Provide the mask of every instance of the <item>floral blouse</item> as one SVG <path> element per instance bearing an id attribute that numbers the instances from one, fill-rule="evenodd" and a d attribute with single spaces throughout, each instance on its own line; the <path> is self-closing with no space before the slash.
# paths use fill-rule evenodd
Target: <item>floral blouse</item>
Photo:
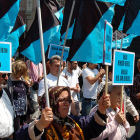
<path id="1" fill-rule="evenodd" d="M 13 104 L 15 112 L 16 115 L 18 116 L 25 115 L 27 111 L 27 93 L 28 89 L 25 83 L 24 82 L 24 81 L 19 80 L 17 81 L 12 81 L 13 93 Z"/>

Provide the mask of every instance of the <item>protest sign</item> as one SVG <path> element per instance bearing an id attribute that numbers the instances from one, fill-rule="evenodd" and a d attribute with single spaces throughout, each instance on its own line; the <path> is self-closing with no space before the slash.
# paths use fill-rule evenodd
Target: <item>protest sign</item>
<path id="1" fill-rule="evenodd" d="M 135 53 L 125 51 L 115 50 L 114 52 L 114 56 L 113 71 L 113 81 L 112 79 L 113 85 L 133 85 L 134 68 L 134 65 Z"/>
<path id="2" fill-rule="evenodd" d="M 11 73 L 11 53 L 12 55 L 11 50 L 11 43 L 9 42 L 0 42 L 0 72 L 9 73 Z"/>
<path id="3" fill-rule="evenodd" d="M 59 55 L 61 58 L 63 46 L 52 44 L 50 44 L 48 56 L 48 60 L 49 59 L 54 55 Z M 63 61 L 66 61 L 67 57 L 68 59 L 69 51 L 69 47 L 65 47 L 64 50 L 63 57 Z"/>
<path id="4" fill-rule="evenodd" d="M 105 30 L 104 34 L 105 32 L 104 39 L 104 48 L 103 63 L 106 65 L 111 65 L 112 61 L 112 40 L 113 32 L 113 28 L 111 24 L 109 22 L 105 21 Z"/>

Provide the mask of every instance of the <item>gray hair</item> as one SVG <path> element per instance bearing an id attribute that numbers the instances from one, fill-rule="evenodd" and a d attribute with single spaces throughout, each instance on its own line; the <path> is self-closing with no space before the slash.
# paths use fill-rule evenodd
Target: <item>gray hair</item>
<path id="1" fill-rule="evenodd" d="M 50 62 L 50 64 L 54 63 L 54 60 L 58 60 L 61 61 L 61 57 L 59 55 L 55 55 L 53 56 L 52 56 L 49 62 Z"/>
<path id="2" fill-rule="evenodd" d="M 110 94 L 113 90 L 116 89 L 116 88 L 121 87 L 119 85 L 112 85 L 112 82 L 110 82 L 108 83 L 108 94 Z M 102 88 L 102 90 L 100 90 L 100 92 L 96 93 L 99 94 L 97 95 L 97 100 L 99 100 L 105 91 L 105 84 L 104 87 Z M 99 90 L 98 91 L 99 91 Z"/>

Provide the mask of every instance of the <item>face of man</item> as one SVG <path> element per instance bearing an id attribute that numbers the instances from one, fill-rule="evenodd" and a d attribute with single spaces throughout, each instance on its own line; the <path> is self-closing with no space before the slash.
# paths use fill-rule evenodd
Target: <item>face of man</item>
<path id="1" fill-rule="evenodd" d="M 77 61 L 75 61 L 71 62 L 71 64 L 72 70 L 76 70 L 78 65 Z"/>
<path id="2" fill-rule="evenodd" d="M 56 58 L 52 64 L 50 64 L 50 73 L 55 76 L 58 76 L 59 68 L 60 64 L 60 60 L 56 60 Z"/>
<path id="3" fill-rule="evenodd" d="M 88 63 L 88 67 L 91 69 L 95 69 L 98 65 L 99 64 L 96 64 Z"/>
<path id="4" fill-rule="evenodd" d="M 6 85 L 4 84 L 6 84 L 8 79 L 8 75 L 3 73 L 0 73 L 0 84 Z"/>

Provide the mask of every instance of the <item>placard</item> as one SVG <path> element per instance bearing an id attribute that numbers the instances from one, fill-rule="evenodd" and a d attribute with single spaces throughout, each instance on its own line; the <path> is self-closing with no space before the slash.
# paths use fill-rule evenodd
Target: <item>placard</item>
<path id="1" fill-rule="evenodd" d="M 0 42 L 0 72 L 5 73 L 11 73 L 11 55 L 12 57 L 11 53 L 12 55 L 11 50 L 11 43 L 9 42 Z"/>
<path id="2" fill-rule="evenodd" d="M 112 61 L 112 40 L 113 32 L 113 28 L 111 24 L 109 22 L 105 21 L 105 29 L 104 44 L 104 48 L 103 63 L 106 65 L 111 65 Z"/>
<path id="3" fill-rule="evenodd" d="M 113 71 L 113 77 L 112 84 L 115 85 L 133 85 L 134 69 L 134 63 L 135 57 L 135 53 L 125 51 L 115 50 L 114 52 L 114 56 Z"/>
<path id="4" fill-rule="evenodd" d="M 50 44 L 48 56 L 48 60 L 49 59 L 54 55 L 59 55 L 61 58 L 63 46 L 52 44 Z M 63 55 L 63 61 L 66 61 L 67 57 L 68 59 L 69 51 L 69 47 L 65 47 Z"/>

